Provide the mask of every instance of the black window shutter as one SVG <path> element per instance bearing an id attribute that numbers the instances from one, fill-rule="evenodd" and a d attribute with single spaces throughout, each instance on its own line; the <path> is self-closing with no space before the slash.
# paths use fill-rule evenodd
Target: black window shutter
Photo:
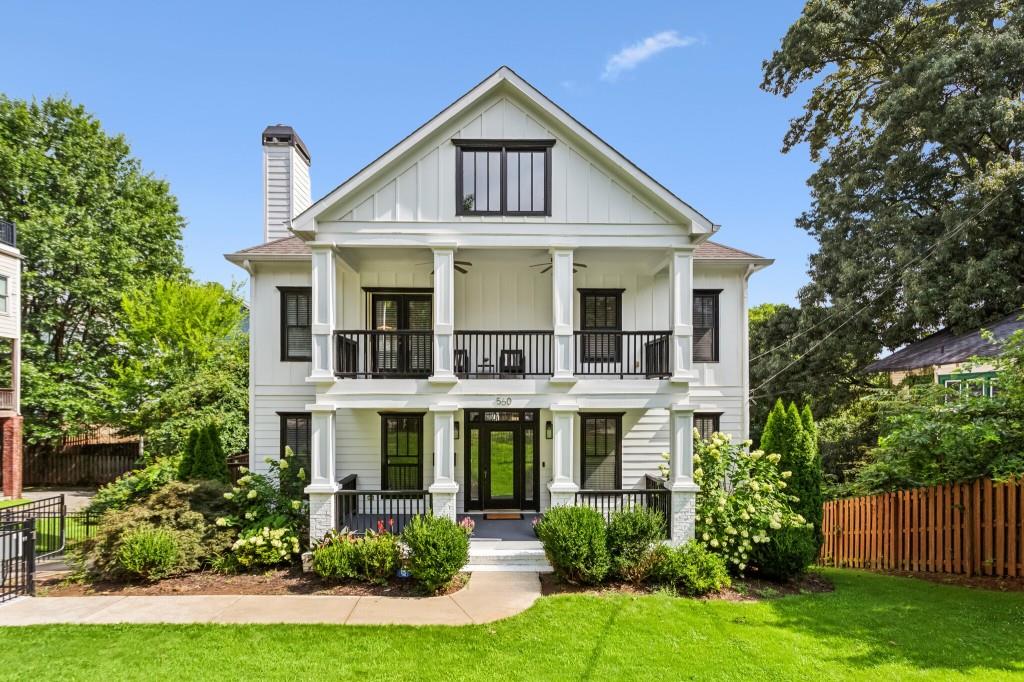
<path id="1" fill-rule="evenodd" d="M 586 414 L 581 416 L 582 432 L 582 488 L 590 490 L 608 490 L 617 489 L 621 483 L 621 448 L 620 417 L 616 415 L 604 415 Z"/>
<path id="2" fill-rule="evenodd" d="M 282 322 L 282 360 L 289 361 L 307 361 L 312 359 L 312 340 L 311 331 L 312 313 L 311 288 L 281 288 Z"/>
<path id="3" fill-rule="evenodd" d="M 693 362 L 718 362 L 719 335 L 718 292 L 695 291 L 693 299 Z"/>

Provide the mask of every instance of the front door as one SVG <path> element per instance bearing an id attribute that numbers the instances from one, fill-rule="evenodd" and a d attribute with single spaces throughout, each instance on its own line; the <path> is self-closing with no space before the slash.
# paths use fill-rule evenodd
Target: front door
<path id="1" fill-rule="evenodd" d="M 538 510 L 537 490 L 539 485 L 537 415 L 535 411 L 489 410 L 466 410 L 467 429 L 465 474 L 466 510 L 486 510 L 495 509 Z"/>

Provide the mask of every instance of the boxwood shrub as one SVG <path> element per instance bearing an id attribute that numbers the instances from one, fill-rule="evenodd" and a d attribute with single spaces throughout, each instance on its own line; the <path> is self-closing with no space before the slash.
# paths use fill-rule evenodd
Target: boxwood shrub
<path id="1" fill-rule="evenodd" d="M 560 506 L 546 512 L 535 528 L 538 537 L 543 544 L 545 553 L 557 576 L 568 582 L 576 584 L 596 584 L 604 580 L 610 569 L 610 558 L 607 545 L 606 522 L 599 512 L 588 507 Z"/>
<path id="2" fill-rule="evenodd" d="M 712 552 L 697 540 L 674 547 L 663 545 L 658 546 L 651 576 L 653 581 L 679 590 L 693 596 L 698 596 L 720 591 L 731 584 L 725 560 L 719 555 Z"/>
<path id="3" fill-rule="evenodd" d="M 466 528 L 445 517 L 429 515 L 416 516 L 406 526 L 402 533 L 402 540 L 408 550 L 407 566 L 411 576 L 427 591 L 434 592 L 443 587 L 447 586 L 469 561 L 469 536 Z"/>
<path id="4" fill-rule="evenodd" d="M 618 511 L 612 515 L 607 528 L 607 544 L 611 559 L 612 573 L 624 580 L 637 584 L 644 582 L 648 577 L 653 567 L 656 558 L 655 549 L 665 537 L 665 525 L 663 516 L 654 510 L 641 507 Z"/>

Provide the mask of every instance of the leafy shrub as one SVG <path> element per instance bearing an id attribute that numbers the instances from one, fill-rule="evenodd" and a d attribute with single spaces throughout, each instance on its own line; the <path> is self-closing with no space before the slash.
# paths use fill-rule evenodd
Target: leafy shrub
<path id="1" fill-rule="evenodd" d="M 119 510 L 125 508 L 133 502 L 174 480 L 177 476 L 180 460 L 179 455 L 157 459 L 146 467 L 125 473 L 114 481 L 101 487 L 91 501 L 88 510 L 94 515 L 100 515 L 111 509 Z"/>
<path id="2" fill-rule="evenodd" d="M 116 551 L 115 562 L 124 574 L 149 580 L 157 580 L 174 574 L 182 568 L 183 553 L 180 545 L 184 542 L 193 542 L 187 533 L 177 532 L 166 529 L 142 526 L 131 530 L 124 535 Z"/>
<path id="3" fill-rule="evenodd" d="M 347 532 L 329 534 L 313 548 L 313 570 L 323 578 L 337 580 L 356 580 L 384 585 L 396 572 L 401 564 L 401 550 L 396 535 L 389 533 L 375 533 L 369 530 L 362 538 Z"/>
<path id="4" fill-rule="evenodd" d="M 806 526 L 785 528 L 774 532 L 769 543 L 755 547 L 752 562 L 757 568 L 760 575 L 770 579 L 784 581 L 789 580 L 802 574 L 816 560 L 819 549 L 819 543 L 812 528 Z"/>
<path id="5" fill-rule="evenodd" d="M 266 458 L 270 471 L 267 475 L 251 473 L 243 467 L 241 476 L 234 487 L 224 495 L 230 511 L 216 521 L 221 527 L 237 529 L 240 537 L 255 537 L 266 528 L 272 530 L 285 530 L 281 537 L 294 537 L 298 539 L 300 547 L 304 546 L 308 533 L 308 514 L 302 495 L 306 473 L 296 465 L 294 456 L 290 448 L 286 448 L 282 459 Z"/>
<path id="6" fill-rule="evenodd" d="M 535 530 L 544 547 L 545 553 L 555 572 L 560 578 L 574 584 L 597 584 L 605 578 L 610 568 L 610 559 L 607 547 L 606 524 L 600 513 L 588 507 L 560 506 L 549 510 L 535 526 Z"/>
<path id="7" fill-rule="evenodd" d="M 699 541 L 692 541 L 674 548 L 660 544 L 655 551 L 655 558 L 651 577 L 655 582 L 675 588 L 693 596 L 697 596 L 719 591 L 731 584 L 725 560 L 720 556 L 710 551 Z"/>
<path id="8" fill-rule="evenodd" d="M 665 524 L 662 515 L 648 508 L 636 508 L 619 511 L 612 515 L 607 528 L 607 544 L 611 559 L 612 572 L 627 581 L 638 584 L 647 579 L 655 560 L 655 549 L 665 537 Z"/>
<path id="9" fill-rule="evenodd" d="M 299 553 L 299 539 L 294 533 L 285 528 L 272 529 L 268 527 L 250 529 L 242 533 L 232 546 L 232 552 L 237 563 L 244 568 L 251 568 L 263 566 L 275 566 L 289 561 Z"/>
<path id="10" fill-rule="evenodd" d="M 759 451 L 747 452 L 750 441 L 735 445 L 728 434 L 714 433 L 710 440 L 703 440 L 695 430 L 694 443 L 694 480 L 701 487 L 696 497 L 696 537 L 717 553 L 722 555 L 731 569 L 741 572 L 745 570 L 754 544 L 768 543 L 770 532 L 784 528 L 805 525 L 805 520 L 790 509 L 791 496 L 786 492 L 786 480 L 791 474 L 778 468 L 780 456 Z"/>
<path id="11" fill-rule="evenodd" d="M 402 532 L 402 540 L 408 549 L 408 568 L 411 576 L 429 592 L 434 592 L 448 584 L 469 561 L 469 533 L 473 530 L 444 517 L 429 515 L 414 517 Z"/>
<path id="12" fill-rule="evenodd" d="M 95 537 L 84 545 L 80 555 L 90 572 L 99 577 L 108 578 L 130 577 L 118 559 L 121 544 L 136 530 L 158 528 L 174 533 L 178 542 L 179 553 L 176 572 L 194 570 L 212 563 L 230 550 L 235 534 L 231 529 L 218 527 L 214 521 L 225 512 L 227 503 L 223 497 L 225 486 L 215 482 L 187 483 L 172 481 L 156 491 L 122 509 L 110 509 L 101 517 Z"/>

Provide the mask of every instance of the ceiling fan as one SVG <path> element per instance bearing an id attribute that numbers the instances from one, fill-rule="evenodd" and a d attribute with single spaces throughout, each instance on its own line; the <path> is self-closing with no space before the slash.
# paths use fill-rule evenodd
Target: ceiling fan
<path id="1" fill-rule="evenodd" d="M 472 267 L 472 262 L 461 260 L 454 260 L 454 269 L 461 274 L 468 274 L 468 267 Z M 433 261 L 429 262 L 416 263 L 417 266 L 429 265 L 433 265 Z M 434 274 L 433 269 L 430 274 Z"/>
<path id="2" fill-rule="evenodd" d="M 542 268 L 539 272 L 542 274 L 546 273 L 553 268 L 552 260 L 547 260 L 549 261 L 531 265 L 530 268 Z M 574 274 L 578 272 L 578 268 L 587 268 L 586 264 L 573 260 L 573 272 Z"/>

